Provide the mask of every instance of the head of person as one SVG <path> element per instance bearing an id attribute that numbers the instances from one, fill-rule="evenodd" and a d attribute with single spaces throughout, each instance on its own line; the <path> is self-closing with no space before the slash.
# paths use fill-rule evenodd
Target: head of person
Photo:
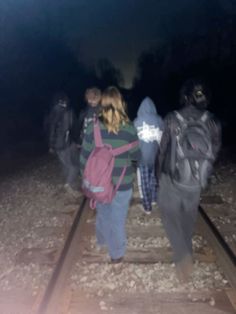
<path id="1" fill-rule="evenodd" d="M 95 107 L 100 103 L 101 99 L 101 93 L 100 89 L 96 88 L 97 87 L 93 87 L 88 89 L 87 89 L 85 93 L 85 97 L 86 103 L 92 107 Z"/>
<path id="2" fill-rule="evenodd" d="M 61 93 L 57 93 L 54 97 L 54 105 L 58 105 L 65 108 L 69 106 L 69 99 L 67 95 L 63 92 L 59 92 Z"/>
<path id="3" fill-rule="evenodd" d="M 189 106 L 191 105 L 195 107 L 200 110 L 203 110 L 207 108 L 210 100 L 210 95 L 209 91 L 204 83 L 200 80 L 197 80 L 191 79 L 187 81 L 186 81 L 183 85 L 180 92 L 180 104 L 183 106 Z"/>
<path id="4" fill-rule="evenodd" d="M 129 119 L 126 112 L 126 105 L 120 92 L 116 87 L 112 86 L 110 86 L 103 92 L 101 100 L 101 114 L 100 114 L 103 122 L 108 131 L 109 132 L 117 134 L 119 131 L 121 126 L 129 122 Z"/>

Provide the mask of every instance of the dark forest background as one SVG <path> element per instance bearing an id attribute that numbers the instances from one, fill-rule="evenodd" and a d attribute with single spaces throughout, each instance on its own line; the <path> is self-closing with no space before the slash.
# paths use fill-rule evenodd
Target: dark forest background
<path id="1" fill-rule="evenodd" d="M 37 25 L 30 26 L 26 23 L 11 25 L 6 21 L 2 21 L 5 27 L 0 37 L 0 150 L 4 151 L 8 147 L 20 142 L 29 140 L 44 143 L 44 133 L 43 124 L 52 102 L 53 95 L 59 91 L 65 91 L 68 95 L 77 114 L 84 105 L 84 92 L 86 88 L 95 85 L 103 89 L 109 85 L 121 86 L 123 81 L 121 71 L 114 66 L 111 61 L 106 58 L 98 61 L 96 67 L 88 67 L 81 62 L 79 56 L 56 34 L 51 33 L 44 21 L 37 21 Z M 132 89 L 120 88 L 128 104 L 128 108 L 131 119 L 135 117 L 137 108 L 144 96 L 150 96 L 156 104 L 158 112 L 164 117 L 167 112 L 178 107 L 178 92 L 184 80 L 190 77 L 199 77 L 204 79 L 211 89 L 212 97 L 210 108 L 222 122 L 223 130 L 224 145 L 234 145 L 234 137 L 236 126 L 236 91 L 236 59 L 236 15 L 225 12 L 216 12 L 208 17 L 208 23 L 204 30 L 194 33 L 185 33 L 181 35 L 172 35 L 170 39 L 161 45 L 155 46 L 142 53 L 137 62 L 137 68 Z"/>

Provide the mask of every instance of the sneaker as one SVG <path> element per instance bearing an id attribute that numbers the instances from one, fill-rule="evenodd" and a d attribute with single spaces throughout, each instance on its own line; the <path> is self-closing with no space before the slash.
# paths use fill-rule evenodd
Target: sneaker
<path id="1" fill-rule="evenodd" d="M 147 215 L 150 215 L 151 214 L 151 210 L 145 210 L 143 206 L 144 205 L 139 204 L 141 205 L 138 205 L 138 207 L 141 211 Z"/>
<path id="2" fill-rule="evenodd" d="M 146 210 L 143 208 L 142 207 L 142 212 L 147 215 L 150 215 L 152 211 L 150 210 Z"/>
<path id="3" fill-rule="evenodd" d="M 98 254 L 105 254 L 107 251 L 107 249 L 105 245 L 101 246 L 100 245 L 96 245 L 94 251 Z"/>
<path id="4" fill-rule="evenodd" d="M 151 205 L 154 206 L 158 205 L 157 204 L 157 202 L 156 201 L 152 201 Z"/>

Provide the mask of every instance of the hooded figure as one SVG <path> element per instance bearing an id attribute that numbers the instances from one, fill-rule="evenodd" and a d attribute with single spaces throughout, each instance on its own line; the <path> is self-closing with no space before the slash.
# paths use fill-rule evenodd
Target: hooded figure
<path id="1" fill-rule="evenodd" d="M 140 144 L 141 154 L 141 159 L 138 166 L 137 173 L 137 177 L 140 196 L 141 197 L 144 211 L 146 214 L 150 214 L 152 210 L 152 206 L 157 203 L 157 181 L 155 175 L 155 163 L 158 152 L 163 130 L 164 125 L 161 117 L 157 113 L 156 107 L 152 100 L 148 96 L 142 101 L 138 110 L 137 117 L 134 121 L 134 125 L 137 130 L 137 132 Z"/>
<path id="2" fill-rule="evenodd" d="M 163 130 L 163 123 L 162 119 L 158 114 L 154 103 L 149 97 L 145 97 L 141 103 L 137 113 L 137 117 L 134 121 L 134 126 L 136 127 L 140 143 L 141 152 L 142 154 L 141 164 L 152 167 L 154 165 L 156 156 L 158 152 L 159 145 L 160 143 Z"/>

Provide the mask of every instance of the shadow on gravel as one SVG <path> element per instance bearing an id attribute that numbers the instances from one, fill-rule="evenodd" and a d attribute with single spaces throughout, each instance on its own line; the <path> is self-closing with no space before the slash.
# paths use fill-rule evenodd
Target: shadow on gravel
<path id="1" fill-rule="evenodd" d="M 16 144 L 7 148 L 0 152 L 0 165 L 1 163 L 0 172 L 0 179 L 13 174 L 19 171 L 30 167 L 36 163 L 40 159 L 48 154 L 47 147 L 44 142 L 40 141 L 27 141 Z"/>

